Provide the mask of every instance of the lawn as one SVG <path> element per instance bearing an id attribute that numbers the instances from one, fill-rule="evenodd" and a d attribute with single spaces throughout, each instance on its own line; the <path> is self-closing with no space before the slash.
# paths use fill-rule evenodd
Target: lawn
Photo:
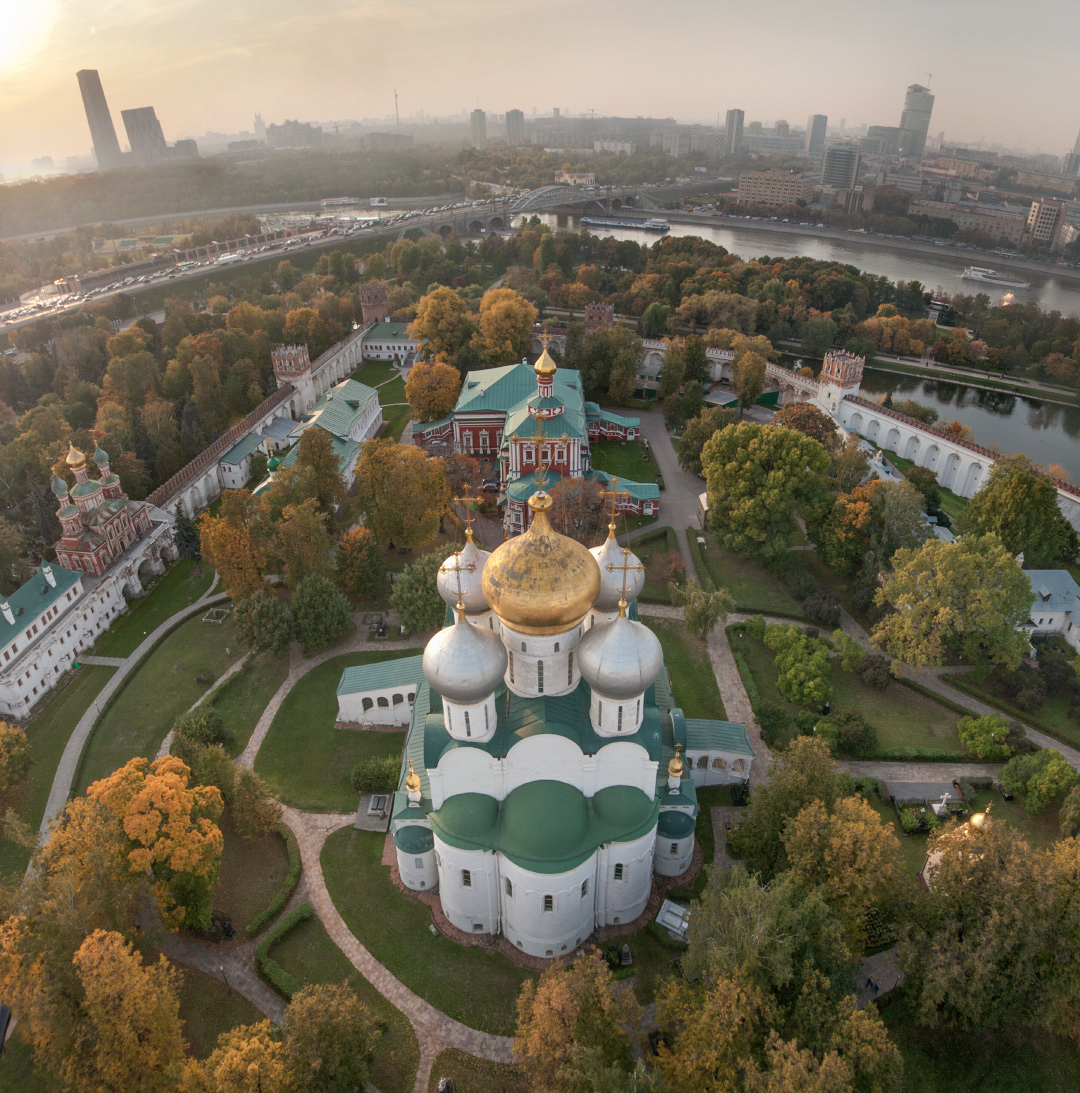
<path id="1" fill-rule="evenodd" d="M 272 958 L 302 984 L 324 984 L 348 981 L 358 996 L 384 1028 L 377 1050 L 371 1082 L 383 1093 L 408 1093 L 413 1087 L 419 1062 L 419 1044 L 407 1018 L 362 977 L 331 939 L 319 919 L 311 919 L 296 927 L 271 949 Z"/>
<path id="2" fill-rule="evenodd" d="M 152 758 L 177 717 L 188 710 L 208 689 L 224 670 L 242 654 L 232 619 L 222 624 L 203 623 L 197 614 L 173 630 L 143 661 L 122 687 L 95 726 L 83 752 L 75 782 L 76 791 L 83 792 L 89 783 L 110 774 L 136 755 Z"/>
<path id="3" fill-rule="evenodd" d="M 789 592 L 777 576 L 765 569 L 720 546 L 711 533 L 691 528 L 687 534 L 706 538 L 706 543 L 702 550 L 707 573 L 715 585 L 727 589 L 733 596 L 737 610 L 742 612 L 802 616 L 802 606 Z"/>
<path id="4" fill-rule="evenodd" d="M 356 809 L 357 795 L 350 783 L 350 773 L 359 758 L 400 754 L 405 734 L 334 729 L 337 713 L 336 689 L 344 668 L 416 655 L 421 649 L 342 654 L 316 667 L 301 678 L 285 698 L 257 755 L 255 769 L 284 803 L 300 809 L 322 812 L 344 812 Z"/>
<path id="5" fill-rule="evenodd" d="M 677 704 L 688 718 L 706 718 L 726 720 L 725 710 L 705 642 L 687 632 L 685 625 L 679 621 L 645 616 L 644 621 L 658 636 L 664 651 L 664 658 Z"/>
<path id="6" fill-rule="evenodd" d="M 133 653 L 145 636 L 172 615 L 193 603 L 203 595 L 213 581 L 214 571 L 209 565 L 187 561 L 175 563 L 154 586 L 147 596 L 132 602 L 129 611 L 117 619 L 99 639 L 93 651 L 97 656 L 125 657 Z"/>
<path id="7" fill-rule="evenodd" d="M 904 1093 L 954 1093 L 958 1090 L 978 1090 L 982 1093 L 1016 1093 L 1030 1090 L 1042 1093 L 1071 1093 L 1080 1087 L 1080 1048 L 1070 1041 L 1036 1029 L 952 1030 L 935 1026 L 927 1027 L 917 1023 L 909 1000 L 902 990 L 891 992 L 878 1003 L 885 1024 L 904 1057 Z"/>
<path id="8" fill-rule="evenodd" d="M 430 909 L 392 886 L 389 868 L 380 865 L 385 836 L 346 827 L 328 837 L 322 855 L 322 866 L 329 894 L 354 936 L 385 966 L 411 990 L 447 1015 L 481 1031 L 510 1035 L 514 1032 L 516 999 L 529 973 L 487 947 L 464 947 L 438 933 L 432 935 Z"/>
<path id="9" fill-rule="evenodd" d="M 1007 715 L 1039 729 L 1075 747 L 1080 747 L 1080 725 L 1075 714 L 1070 714 L 1070 698 L 1061 688 L 1049 695 L 1042 706 L 1036 710 L 1022 711 L 1010 704 L 1008 700 L 995 685 L 996 679 L 993 673 L 980 684 L 972 673 L 964 673 L 962 678 L 948 673 L 942 677 L 948 684 L 965 693 L 971 694 L 989 704 L 1000 708 Z"/>
<path id="10" fill-rule="evenodd" d="M 647 483 L 655 483 L 657 479 L 657 471 L 654 462 L 647 455 L 640 441 L 624 442 L 610 440 L 594 442 L 590 448 L 593 469 L 602 470 L 623 480 Z"/>
<path id="11" fill-rule="evenodd" d="M 216 1046 L 219 1035 L 239 1025 L 253 1024 L 263 1020 L 263 1014 L 241 994 L 231 989 L 219 979 L 204 972 L 182 965 L 173 965 L 180 974 L 178 989 L 180 1004 L 180 1016 L 184 1023 L 184 1035 L 189 1051 L 198 1058 L 205 1058 Z"/>
<path id="12" fill-rule="evenodd" d="M 663 527 L 651 532 L 640 538 L 630 541 L 629 545 L 634 553 L 645 566 L 645 584 L 640 595 L 641 600 L 670 604 L 669 580 L 681 580 L 683 563 L 673 528 Z M 662 561 L 666 555 L 673 553 L 678 560 L 679 571 L 675 574 L 663 568 Z"/>
<path id="13" fill-rule="evenodd" d="M 446 1049 L 438 1054 L 433 1063 L 427 1093 L 437 1093 L 440 1078 L 447 1078 L 453 1080 L 457 1089 L 465 1093 L 527 1093 L 530 1086 L 523 1070 L 516 1067 L 477 1058 L 457 1049 Z"/>
<path id="14" fill-rule="evenodd" d="M 0 1093 L 51 1093 L 55 1088 L 43 1073 L 39 1074 L 34 1065 L 32 1048 L 23 1040 L 17 1027 L 4 1047 L 2 1060 L 0 1064 Z"/>
<path id="15" fill-rule="evenodd" d="M 954 521 L 968 505 L 968 500 L 957 495 L 944 487 L 940 487 L 940 507 Z M 893 464 L 901 474 L 905 474 L 914 465 L 913 461 L 904 458 L 891 451 L 884 452 L 889 462 Z"/>
<path id="16" fill-rule="evenodd" d="M 405 382 L 398 376 L 378 388 L 379 403 L 384 406 L 401 403 L 406 403 Z"/>
<path id="17" fill-rule="evenodd" d="M 0 796 L 0 815 L 10 807 L 35 831 L 39 827 L 57 767 L 66 744 L 77 722 L 91 705 L 116 670 L 103 666 L 84 666 L 67 678 L 66 685 L 56 691 L 45 701 L 26 728 L 31 750 L 32 764 L 28 778 L 20 785 Z M 29 861 L 30 850 L 0 838 L 0 874 L 24 871 Z"/>
<path id="18" fill-rule="evenodd" d="M 224 724 L 234 735 L 229 747 L 230 754 L 235 757 L 243 751 L 263 711 L 288 674 L 288 656 L 274 657 L 267 652 L 252 658 L 214 694 L 210 704 L 221 714 Z"/>
<path id="19" fill-rule="evenodd" d="M 288 856 L 284 838 L 276 831 L 248 840 L 242 839 L 232 823 L 227 809 L 219 824 L 225 839 L 219 876 L 214 896 L 214 908 L 229 918 L 238 933 L 242 933 L 248 923 L 264 910 L 281 888 L 288 870 Z"/>
<path id="20" fill-rule="evenodd" d="M 412 406 L 406 405 L 383 406 L 383 418 L 386 425 L 384 436 L 392 436 L 395 440 L 399 440 L 412 414 Z"/>
<path id="21" fill-rule="evenodd" d="M 879 751 L 893 755 L 905 751 L 916 757 L 919 750 L 930 749 L 964 755 L 956 729 L 959 714 L 893 679 L 883 692 L 869 687 L 858 676 L 843 670 L 834 659 L 831 676 L 833 686 L 832 707 L 833 712 L 857 712 L 876 730 Z M 729 631 L 734 649 L 742 654 L 750 670 L 763 701 L 778 703 L 794 713 L 802 708 L 783 699 L 777 689 L 773 652 L 757 641 L 742 636 L 733 628 Z"/>
<path id="22" fill-rule="evenodd" d="M 371 387 L 376 387 L 380 384 L 388 381 L 397 375 L 397 368 L 393 362 L 385 361 L 372 361 L 366 363 L 350 377 L 355 380 Z"/>

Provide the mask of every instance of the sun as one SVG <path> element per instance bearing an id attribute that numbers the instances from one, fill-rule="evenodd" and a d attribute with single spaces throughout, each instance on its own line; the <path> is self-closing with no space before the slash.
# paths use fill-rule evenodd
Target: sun
<path id="1" fill-rule="evenodd" d="M 60 0 L 0 0 L 0 9 L 3 13 L 3 32 L 0 36 L 0 73 L 16 68 L 42 51 L 47 44 L 59 14 Z"/>

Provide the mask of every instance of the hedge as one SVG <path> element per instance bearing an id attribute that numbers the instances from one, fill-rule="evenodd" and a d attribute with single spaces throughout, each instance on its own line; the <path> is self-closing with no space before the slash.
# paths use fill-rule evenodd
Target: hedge
<path id="1" fill-rule="evenodd" d="M 314 917 L 314 911 L 310 904 L 305 902 L 297 907 L 287 915 L 273 928 L 256 948 L 256 960 L 260 975 L 281 995 L 288 1000 L 301 989 L 301 984 L 270 957 L 269 950 L 291 930 Z"/>
<path id="2" fill-rule="evenodd" d="M 713 591 L 715 586 L 707 569 L 701 547 L 697 541 L 699 529 L 688 528 L 686 532 L 692 561 L 696 570 L 699 583 L 705 591 Z"/>
<path id="3" fill-rule="evenodd" d="M 963 678 L 951 674 L 943 677 L 950 686 L 997 709 L 1018 721 L 1023 726 L 1031 726 L 1069 747 L 1077 747 L 1075 738 L 1069 738 L 1062 733 L 1061 729 L 1040 718 L 1037 713 L 1025 712 L 997 697 L 970 685 Z M 979 716 L 971 709 L 961 708 L 964 715 Z"/>
<path id="4" fill-rule="evenodd" d="M 734 650 L 734 657 L 739 674 L 742 681 L 752 708 L 756 711 L 762 700 L 753 676 L 741 652 Z"/>
<path id="5" fill-rule="evenodd" d="M 288 856 L 289 869 L 281 888 L 266 908 L 252 919 L 244 930 L 249 937 L 254 937 L 266 927 L 282 910 L 298 885 L 302 872 L 302 860 L 295 837 L 286 824 L 282 823 L 277 825 L 277 831 L 285 839 Z"/>

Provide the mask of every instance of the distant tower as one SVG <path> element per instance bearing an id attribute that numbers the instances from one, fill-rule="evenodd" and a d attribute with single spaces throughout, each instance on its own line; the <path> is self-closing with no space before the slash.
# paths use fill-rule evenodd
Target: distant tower
<path id="1" fill-rule="evenodd" d="M 808 117 L 805 137 L 804 150 L 812 157 L 820 156 L 824 152 L 828 118 L 824 115 L 814 115 Z"/>
<path id="2" fill-rule="evenodd" d="M 119 167 L 122 162 L 121 152 L 113 123 L 97 70 L 79 70 L 77 77 L 92 138 L 94 152 L 99 168 L 106 170 Z"/>
<path id="3" fill-rule="evenodd" d="M 729 109 L 726 114 L 725 135 L 725 155 L 730 156 L 737 154 L 741 148 L 744 117 L 744 111 L 737 109 Z"/>
<path id="4" fill-rule="evenodd" d="M 260 112 L 257 112 L 254 117 L 254 135 L 256 139 L 265 143 L 266 139 L 266 127 Z"/>
<path id="5" fill-rule="evenodd" d="M 865 358 L 842 350 L 831 350 L 826 353 L 819 379 L 818 405 L 825 411 L 835 415 L 841 400 L 845 397 L 858 395 L 865 366 Z"/>
<path id="6" fill-rule="evenodd" d="M 821 185 L 845 189 L 853 189 L 857 181 L 861 157 L 857 146 L 853 144 L 834 144 L 824 150 L 820 180 Z"/>
<path id="7" fill-rule="evenodd" d="M 506 111 L 507 142 L 512 145 L 525 145 L 525 125 L 523 112 L 517 108 Z"/>
<path id="8" fill-rule="evenodd" d="M 132 153 L 140 165 L 151 165 L 167 157 L 168 153 L 167 144 L 160 123 L 152 106 L 122 110 L 122 116 Z"/>
<path id="9" fill-rule="evenodd" d="M 914 83 L 907 88 L 900 124 L 900 151 L 903 156 L 916 159 L 921 158 L 925 149 L 928 130 L 935 97 L 928 88 Z"/>
<path id="10" fill-rule="evenodd" d="M 585 306 L 584 317 L 584 329 L 587 334 L 599 329 L 611 329 L 614 325 L 614 304 L 590 303 Z"/>
<path id="11" fill-rule="evenodd" d="M 362 309 L 362 316 L 364 324 L 386 320 L 388 314 L 387 295 L 386 286 L 384 282 L 376 280 L 359 285 L 359 298 Z"/>
<path id="12" fill-rule="evenodd" d="M 481 109 L 478 108 L 471 112 L 471 140 L 473 149 L 482 150 L 486 147 L 487 136 L 486 131 L 486 113 Z"/>
<path id="13" fill-rule="evenodd" d="M 300 413 L 315 403 L 312 366 L 307 345 L 279 345 L 272 350 L 272 362 L 274 374 L 279 389 L 291 385 L 300 395 Z"/>

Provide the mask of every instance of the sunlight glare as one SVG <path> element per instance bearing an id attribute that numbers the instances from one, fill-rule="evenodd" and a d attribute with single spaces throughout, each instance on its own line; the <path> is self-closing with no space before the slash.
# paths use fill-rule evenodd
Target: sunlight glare
<path id="1" fill-rule="evenodd" d="M 47 45 L 59 14 L 59 0 L 0 0 L 0 11 L 3 25 L 0 29 L 0 73 L 16 68 L 42 51 Z"/>

